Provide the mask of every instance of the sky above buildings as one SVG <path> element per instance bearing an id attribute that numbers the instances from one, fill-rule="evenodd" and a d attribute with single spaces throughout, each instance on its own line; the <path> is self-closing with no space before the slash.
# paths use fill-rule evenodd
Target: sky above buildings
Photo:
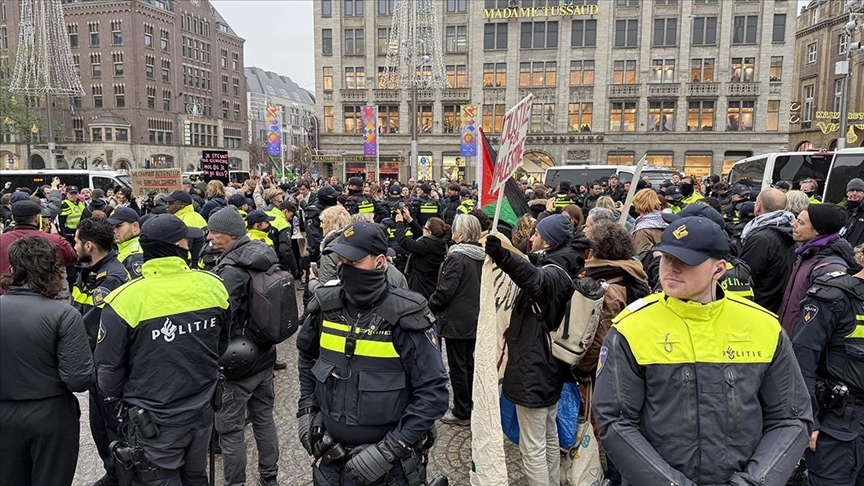
<path id="1" fill-rule="evenodd" d="M 313 7 L 312 0 L 210 0 L 239 35 L 246 39 L 245 50 L 245 65 L 258 67 L 289 77 L 302 87 L 314 92 L 314 60 Z M 798 11 L 807 4 L 811 0 L 798 0 Z"/>
<path id="2" fill-rule="evenodd" d="M 314 92 L 314 62 L 313 7 L 312 0 L 211 0 L 211 4 L 216 7 L 232 28 L 241 37 L 246 39 L 244 52 L 246 66 L 254 66 L 289 77 L 302 87 Z"/>

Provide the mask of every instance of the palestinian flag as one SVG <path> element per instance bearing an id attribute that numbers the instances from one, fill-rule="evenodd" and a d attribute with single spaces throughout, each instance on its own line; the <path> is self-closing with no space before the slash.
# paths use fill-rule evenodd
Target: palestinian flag
<path id="1" fill-rule="evenodd" d="M 492 147 L 481 126 L 479 130 L 481 137 L 480 155 L 479 159 L 482 163 L 482 170 L 478 171 L 478 203 L 480 207 L 490 218 L 494 218 L 498 197 L 498 192 L 490 194 L 495 164 L 497 160 L 497 153 Z M 510 177 L 503 188 L 504 196 L 500 213 L 500 220 L 507 223 L 512 227 L 516 226 L 519 217 L 529 212 L 526 200 L 521 189 L 514 179 Z"/>

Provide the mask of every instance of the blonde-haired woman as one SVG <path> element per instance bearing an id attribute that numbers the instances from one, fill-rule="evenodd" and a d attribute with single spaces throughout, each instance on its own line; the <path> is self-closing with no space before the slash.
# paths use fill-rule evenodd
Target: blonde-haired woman
<path id="1" fill-rule="evenodd" d="M 341 233 L 343 229 L 351 224 L 350 216 L 346 209 L 341 205 L 337 205 L 328 208 L 323 211 L 320 216 L 322 231 L 325 236 L 321 244 L 321 248 L 318 272 L 315 276 L 316 280 L 310 280 L 309 288 L 312 293 L 322 284 L 339 278 L 338 273 L 338 268 L 339 262 L 336 253 L 324 254 L 324 249 L 334 245 L 338 237 Z"/>
<path id="2" fill-rule="evenodd" d="M 211 213 L 215 210 L 226 206 L 227 202 L 225 198 L 225 187 L 221 181 L 217 180 L 212 180 L 207 183 L 206 197 L 207 201 L 199 211 L 199 214 L 206 220 L 208 220 Z"/>
<path id="3" fill-rule="evenodd" d="M 811 202 L 808 196 L 803 192 L 799 190 L 791 190 L 786 193 L 786 207 L 785 209 L 793 214 L 797 217 L 802 211 L 806 210 Z"/>
<path id="4" fill-rule="evenodd" d="M 630 230 L 630 234 L 634 244 L 637 254 L 643 251 L 650 249 L 659 244 L 662 233 L 668 224 L 662 219 L 662 204 L 659 197 L 653 189 L 646 188 L 639 191 L 635 194 L 632 203 L 635 210 L 639 215 Z"/>

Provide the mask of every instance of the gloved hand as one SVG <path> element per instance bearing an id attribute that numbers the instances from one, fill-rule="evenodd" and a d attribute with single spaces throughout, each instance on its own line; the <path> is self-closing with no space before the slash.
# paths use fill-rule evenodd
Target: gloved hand
<path id="1" fill-rule="evenodd" d="M 385 475 L 392 467 L 394 462 L 408 457 L 412 452 L 411 448 L 401 443 L 388 433 L 382 441 L 377 444 L 367 445 L 354 455 L 346 464 L 344 469 L 347 476 L 353 480 L 362 484 L 372 483 Z"/>
<path id="2" fill-rule="evenodd" d="M 485 252 L 491 258 L 496 261 L 499 261 L 505 257 L 509 252 L 509 251 L 502 247 L 501 242 L 497 235 L 488 235 L 486 239 Z"/>
<path id="3" fill-rule="evenodd" d="M 313 452 L 313 445 L 311 429 L 319 417 L 320 413 L 317 402 L 313 394 L 306 397 L 301 397 L 298 404 L 298 434 L 301 444 L 311 456 Z"/>

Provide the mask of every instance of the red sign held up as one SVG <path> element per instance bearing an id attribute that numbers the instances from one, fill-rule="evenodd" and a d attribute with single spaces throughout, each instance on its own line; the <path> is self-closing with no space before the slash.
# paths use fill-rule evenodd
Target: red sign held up
<path id="1" fill-rule="evenodd" d="M 524 145 L 530 121 L 531 109 L 531 103 L 534 97 L 531 93 L 511 108 L 505 115 L 500 148 L 494 171 L 490 193 L 493 193 L 504 186 L 508 178 L 512 177 L 523 162 L 523 155 Z"/>

